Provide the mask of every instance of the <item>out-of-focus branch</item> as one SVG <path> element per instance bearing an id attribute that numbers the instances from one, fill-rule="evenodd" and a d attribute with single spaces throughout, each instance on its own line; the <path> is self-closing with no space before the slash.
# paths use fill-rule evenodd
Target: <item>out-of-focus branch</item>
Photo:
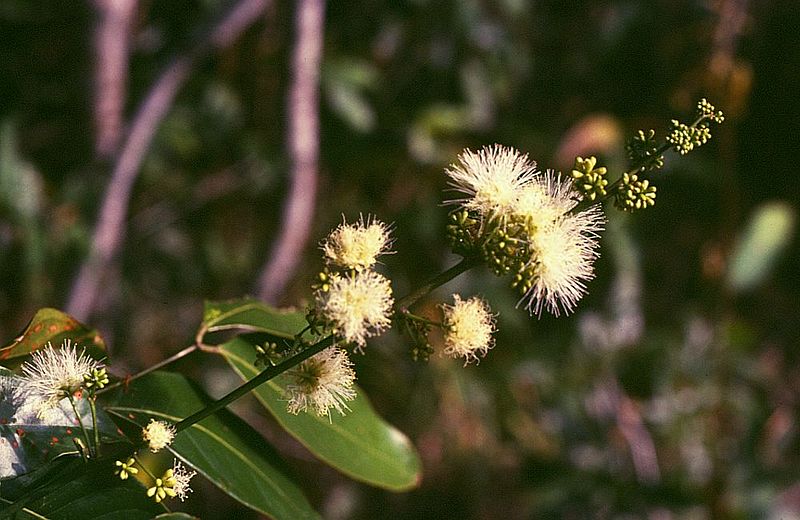
<path id="1" fill-rule="evenodd" d="M 93 234 L 89 255 L 81 267 L 71 291 L 67 305 L 67 312 L 80 319 L 85 319 L 92 313 L 98 297 L 104 275 L 116 256 L 125 233 L 125 219 L 132 189 L 147 151 L 158 127 L 168 112 L 180 87 L 185 83 L 193 66 L 197 60 L 214 50 L 231 44 L 240 33 L 259 18 L 267 7 L 268 0 L 239 0 L 187 53 L 174 58 L 151 88 L 135 115 L 112 173 Z"/>
<path id="2" fill-rule="evenodd" d="M 288 126 L 287 145 L 292 164 L 289 189 L 282 216 L 282 226 L 270 257 L 264 267 L 258 281 L 258 294 L 264 300 L 275 303 L 293 275 L 302 252 L 308 240 L 316 198 L 319 148 L 319 118 L 318 114 L 320 65 L 323 43 L 325 4 L 324 0 L 301 0 L 297 3 L 296 20 L 296 41 L 292 58 L 292 79 L 287 106 Z"/>
<path id="3" fill-rule="evenodd" d="M 94 44 L 95 54 L 94 68 L 95 72 L 94 97 L 95 151 L 100 158 L 111 158 L 116 150 L 122 135 L 124 123 L 123 116 L 126 94 L 130 33 L 132 22 L 137 6 L 137 0 L 94 0 L 96 16 Z"/>
<path id="4" fill-rule="evenodd" d="M 641 483 L 652 484 L 660 482 L 660 472 L 654 442 L 639 413 L 636 404 L 622 393 L 617 410 L 617 425 L 629 447 L 637 478 Z"/>

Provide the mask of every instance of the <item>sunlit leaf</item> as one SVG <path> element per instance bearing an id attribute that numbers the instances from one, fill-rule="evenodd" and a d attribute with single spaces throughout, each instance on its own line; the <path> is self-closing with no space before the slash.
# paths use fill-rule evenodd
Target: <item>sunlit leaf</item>
<path id="1" fill-rule="evenodd" d="M 277 519 L 294 519 L 319 518 L 298 487 L 275 466 L 277 457 L 259 434 L 228 411 L 223 410 L 178 433 L 170 449 L 174 454 L 233 498 L 261 513 Z M 118 402 L 107 408 L 109 414 L 142 427 L 152 418 L 175 423 L 201 409 L 209 402 L 208 398 L 195 388 L 180 373 L 156 372 L 131 383 L 127 391 L 120 395 Z"/>
<path id="2" fill-rule="evenodd" d="M 406 436 L 378 416 L 362 391 L 358 390 L 358 398 L 348 403 L 350 410 L 344 417 L 336 414 L 330 419 L 311 413 L 291 414 L 287 412 L 281 384 L 281 377 L 259 386 L 253 393 L 287 431 L 320 459 L 353 478 L 389 490 L 400 491 L 412 488 L 418 484 L 420 476 L 420 463 L 417 453 Z M 253 364 L 255 357 L 253 345 L 240 336 L 222 345 L 222 352 L 230 364 L 247 381 L 259 372 Z"/>
<path id="3" fill-rule="evenodd" d="M 74 318 L 56 309 L 50 308 L 43 308 L 38 311 L 20 335 L 12 341 L 0 349 L 0 361 L 26 356 L 32 352 L 50 343 L 55 347 L 59 347 L 66 338 L 81 347 L 86 347 L 89 354 L 96 358 L 103 357 L 106 346 L 96 330 L 87 327 Z"/>
<path id="4" fill-rule="evenodd" d="M 307 325 L 304 315 L 298 312 L 277 310 L 257 300 L 251 299 L 240 299 L 223 302 L 209 301 L 205 303 L 203 323 L 202 325 L 207 332 L 214 332 L 226 330 L 236 330 L 266 333 L 275 336 L 290 339 Z"/>

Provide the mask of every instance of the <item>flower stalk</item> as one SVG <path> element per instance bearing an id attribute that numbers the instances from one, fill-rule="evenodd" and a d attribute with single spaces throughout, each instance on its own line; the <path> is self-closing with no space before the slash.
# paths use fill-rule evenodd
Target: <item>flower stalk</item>
<path id="1" fill-rule="evenodd" d="M 94 456 L 96 454 L 92 448 L 92 443 L 89 436 L 77 407 L 73 394 L 68 394 L 67 397 L 78 422 L 78 424 L 81 430 L 90 456 Z"/>
<path id="2" fill-rule="evenodd" d="M 187 417 L 175 424 L 175 431 L 179 432 L 204 419 L 268 381 L 302 362 L 335 343 L 335 337 L 331 335 L 310 346 L 299 353 L 274 366 L 269 366 L 256 376 L 216 401 L 192 415 Z"/>
<path id="3" fill-rule="evenodd" d="M 463 273 L 480 264 L 480 259 L 471 257 L 464 257 L 461 261 L 450 268 L 432 278 L 426 283 L 406 296 L 398 299 L 395 305 L 395 311 L 401 314 L 419 300 L 419 299 Z"/>

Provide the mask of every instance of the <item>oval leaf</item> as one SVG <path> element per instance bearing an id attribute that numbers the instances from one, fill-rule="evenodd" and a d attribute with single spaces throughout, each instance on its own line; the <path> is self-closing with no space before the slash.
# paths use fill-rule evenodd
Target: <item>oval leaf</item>
<path id="1" fill-rule="evenodd" d="M 292 339 L 296 333 L 302 330 L 307 324 L 303 313 L 292 311 L 281 311 L 273 308 L 257 300 L 247 298 L 221 302 L 209 301 L 205 302 L 203 323 L 201 327 L 203 332 L 215 332 L 225 330 L 243 330 L 253 332 L 261 332 L 288 339 Z"/>
<path id="2" fill-rule="evenodd" d="M 388 490 L 403 491 L 417 486 L 420 478 L 420 460 L 414 448 L 406 436 L 378 416 L 361 390 L 356 399 L 348 403 L 350 410 L 345 416 L 337 415 L 331 419 L 311 413 L 291 414 L 286 411 L 286 405 L 279 377 L 260 386 L 253 392 L 261 403 L 272 413 L 283 428 L 323 461 L 353 478 Z M 248 380 L 259 373 L 254 366 L 255 355 L 254 346 L 241 337 L 237 337 L 221 346 L 221 352 L 235 370 L 243 379 Z"/>
<path id="3" fill-rule="evenodd" d="M 0 360 L 7 360 L 27 355 L 50 342 L 54 346 L 60 345 L 65 339 L 69 339 L 81 347 L 86 347 L 92 356 L 98 358 L 104 356 L 105 344 L 96 330 L 87 327 L 74 318 L 56 309 L 50 308 L 43 308 L 37 312 L 21 334 L 8 344 L 0 348 Z"/>
<path id="4" fill-rule="evenodd" d="M 794 233 L 796 218 L 795 210 L 788 204 L 784 202 L 770 202 L 760 206 L 755 212 L 732 252 L 727 279 L 728 285 L 736 291 L 746 291 L 754 288 L 763 281 L 774 267 L 781 254 L 790 243 Z"/>
<path id="5" fill-rule="evenodd" d="M 266 442 L 260 435 L 230 412 L 223 410 L 178 433 L 170 449 L 175 455 L 207 478 L 224 492 L 245 505 L 276 519 L 290 519 L 319 518 L 298 487 L 274 466 Z M 110 414 L 143 427 L 153 418 L 174 423 L 206 406 L 210 400 L 178 373 L 156 372 L 130 383 L 127 393 L 121 395 L 117 403 L 106 408 Z"/>

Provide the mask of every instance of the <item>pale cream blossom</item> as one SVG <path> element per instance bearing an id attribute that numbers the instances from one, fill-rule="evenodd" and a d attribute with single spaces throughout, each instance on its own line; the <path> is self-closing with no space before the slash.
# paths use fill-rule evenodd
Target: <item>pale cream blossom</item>
<path id="1" fill-rule="evenodd" d="M 359 271 L 371 268 L 377 261 L 379 255 L 390 253 L 391 242 L 389 226 L 376 219 L 362 216 L 358 222 L 349 224 L 344 222 L 331 232 L 321 245 L 327 263 L 341 268 Z"/>
<path id="2" fill-rule="evenodd" d="M 288 398 L 287 411 L 295 415 L 310 408 L 319 416 L 330 416 L 330 410 L 334 409 L 342 415 L 349 409 L 346 402 L 352 400 L 357 396 L 354 387 L 355 373 L 346 351 L 336 347 L 329 347 L 305 361 L 287 373 L 289 380 L 285 390 Z"/>
<path id="3" fill-rule="evenodd" d="M 172 488 L 179 499 L 183 502 L 192 490 L 189 486 L 190 481 L 198 472 L 188 470 L 181 462 L 176 459 L 173 460 L 172 476 L 173 484 Z"/>
<path id="4" fill-rule="evenodd" d="M 174 426 L 164 421 L 152 419 L 143 430 L 142 435 L 143 440 L 146 441 L 151 452 L 155 453 L 169 446 L 172 442 L 176 432 Z"/>
<path id="5" fill-rule="evenodd" d="M 594 277 L 593 263 L 599 255 L 599 233 L 603 228 L 604 218 L 599 206 L 593 206 L 582 212 L 565 214 L 551 222 L 541 222 L 530 235 L 531 257 L 527 266 L 523 271 L 529 280 L 529 288 L 520 301 L 532 314 L 540 315 L 544 307 L 558 317 L 561 311 L 570 313 L 586 291 L 585 283 Z"/>
<path id="6" fill-rule="evenodd" d="M 496 214 L 511 210 L 515 205 L 520 191 L 538 175 L 535 163 L 529 160 L 527 155 L 523 154 L 512 148 L 495 144 L 494 146 L 481 148 L 477 153 L 467 149 L 460 154 L 458 163 L 450 165 L 446 172 L 450 179 L 449 184 L 453 189 L 467 196 L 447 203 L 456 203 L 470 210 L 475 210 L 484 215 Z"/>
<path id="7" fill-rule="evenodd" d="M 444 346 L 444 354 L 453 357 L 464 357 L 466 366 L 471 360 L 477 362 L 493 347 L 494 341 L 493 334 L 496 330 L 494 317 L 487 303 L 479 297 L 473 297 L 463 301 L 457 293 L 454 297 L 454 305 L 443 304 Z"/>
<path id="8" fill-rule="evenodd" d="M 333 333 L 360 348 L 366 345 L 367 338 L 379 335 L 390 327 L 393 301 L 391 285 L 388 279 L 376 272 L 368 270 L 349 275 L 333 275 L 325 290 L 319 289 L 316 294 L 316 310 L 329 325 Z"/>
<path id="9" fill-rule="evenodd" d="M 24 390 L 32 400 L 39 401 L 41 405 L 40 413 L 45 414 L 50 409 L 57 407 L 60 400 L 77 392 L 84 383 L 84 375 L 89 374 L 94 370 L 98 370 L 104 366 L 87 355 L 84 348 L 79 352 L 68 338 L 59 349 L 53 348 L 50 343 L 32 353 L 30 359 L 22 365 L 22 374 L 26 380 Z"/>

